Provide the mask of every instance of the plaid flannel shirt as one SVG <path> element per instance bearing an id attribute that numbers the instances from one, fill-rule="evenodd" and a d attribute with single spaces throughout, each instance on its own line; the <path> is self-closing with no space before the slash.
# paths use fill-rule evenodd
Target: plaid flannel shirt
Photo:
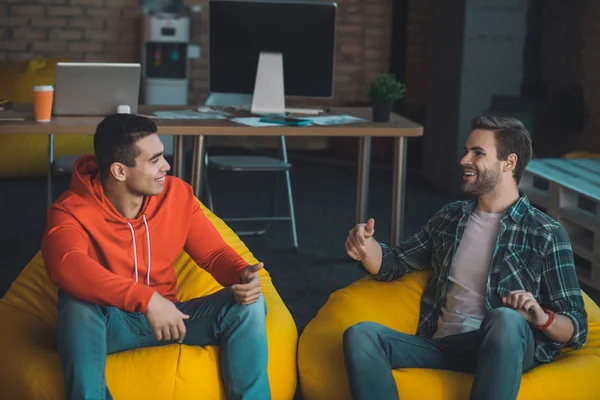
<path id="1" fill-rule="evenodd" d="M 558 222 L 531 206 L 526 195 L 522 194 L 520 199 L 507 210 L 501 220 L 501 228 L 492 258 L 486 292 L 486 308 L 488 312 L 502 306 L 501 298 L 508 295 L 509 291 L 521 289 L 532 293 L 539 304 L 571 319 L 574 326 L 574 335 L 568 343 L 554 342 L 538 329 L 534 329 L 536 359 L 541 362 L 548 362 L 559 353 L 561 347 L 577 348 L 585 344 L 588 330 L 587 317 L 581 292 L 575 270 L 572 249 L 568 235 Z M 432 267 L 433 273 L 423 293 L 417 335 L 424 338 L 431 338 L 436 330 L 441 307 L 446 297 L 448 278 L 454 253 L 460 242 L 468 219 L 477 204 L 471 201 L 458 201 L 446 205 L 431 218 L 421 230 L 393 249 L 382 243 L 383 259 L 380 270 L 373 278 L 383 281 L 392 281 L 408 273 Z"/>

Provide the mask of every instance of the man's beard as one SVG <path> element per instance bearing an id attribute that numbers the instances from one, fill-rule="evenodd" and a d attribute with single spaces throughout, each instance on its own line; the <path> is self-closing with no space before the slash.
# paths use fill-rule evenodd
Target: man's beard
<path id="1" fill-rule="evenodd" d="M 481 196 L 487 194 L 491 192 L 496 188 L 500 181 L 500 166 L 496 169 L 489 169 L 481 174 L 477 173 L 476 178 L 473 182 L 462 182 L 462 188 L 463 192 L 472 194 L 477 196 Z"/>

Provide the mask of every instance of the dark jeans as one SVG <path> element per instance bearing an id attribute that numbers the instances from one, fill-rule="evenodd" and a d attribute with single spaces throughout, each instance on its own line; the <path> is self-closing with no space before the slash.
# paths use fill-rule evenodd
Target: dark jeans
<path id="1" fill-rule="evenodd" d="M 485 317 L 479 330 L 462 334 L 452 335 L 439 339 L 423 339 L 416 336 L 402 333 L 372 322 L 361 322 L 345 330 L 343 341 L 345 360 L 353 399 L 399 399 L 398 391 L 392 375 L 392 369 L 407 368 L 420 368 L 449 370 L 475 374 L 471 392 L 471 399 L 503 400 L 516 399 L 519 390 L 522 373 L 538 365 L 534 355 L 535 345 L 532 328 L 517 311 L 506 308 L 500 308 L 494 310 Z"/>
<path id="2" fill-rule="evenodd" d="M 114 307 L 99 306 L 79 300 L 61 291 L 59 295 L 57 337 L 59 354 L 65 378 L 67 399 L 113 399 L 106 385 L 105 368 L 107 355 L 132 349 L 178 343 L 174 341 L 156 341 L 152 330 L 143 314 L 136 312 L 126 312 Z M 187 331 L 183 344 L 194 346 L 221 345 L 220 370 L 228 398 L 241 399 L 270 399 L 270 388 L 267 373 L 267 342 L 265 325 L 266 305 L 262 295 L 256 303 L 249 305 L 238 305 L 229 289 L 224 289 L 216 293 L 177 304 L 177 308 L 191 317 L 185 322 Z"/>

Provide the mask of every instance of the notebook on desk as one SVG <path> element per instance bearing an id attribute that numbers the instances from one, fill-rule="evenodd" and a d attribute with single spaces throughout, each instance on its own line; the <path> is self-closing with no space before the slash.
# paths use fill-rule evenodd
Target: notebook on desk
<path id="1" fill-rule="evenodd" d="M 211 107 L 230 107 L 234 109 L 245 110 L 250 110 L 252 102 L 252 95 L 247 94 L 227 93 L 212 93 L 211 91 L 202 108 Z M 326 110 L 320 109 L 290 107 L 285 107 L 285 111 L 287 114 L 310 115 L 317 115 L 321 114 Z"/>
<path id="2" fill-rule="evenodd" d="M 302 108 L 300 108 L 286 107 L 285 109 L 286 113 L 290 114 L 309 115 L 318 115 L 324 113 L 323 109 Z"/>
<path id="3" fill-rule="evenodd" d="M 13 110 L 2 110 L 4 111 L 0 111 L 0 122 L 21 121 L 25 121 L 28 115 L 27 113 L 20 113 Z"/>

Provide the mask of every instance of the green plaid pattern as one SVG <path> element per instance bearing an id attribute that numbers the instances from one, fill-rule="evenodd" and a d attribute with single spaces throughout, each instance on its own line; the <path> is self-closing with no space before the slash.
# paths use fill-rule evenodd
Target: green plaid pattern
<path id="1" fill-rule="evenodd" d="M 564 347 L 578 348 L 586 343 L 588 327 L 587 318 L 581 291 L 576 275 L 571 245 L 568 235 L 559 223 L 532 206 L 526 195 L 522 194 L 520 199 L 506 211 L 501 220 L 501 228 L 493 255 L 487 287 L 486 306 L 488 312 L 502 306 L 501 298 L 508 295 L 509 291 L 521 289 L 532 293 L 540 305 L 571 319 L 574 325 L 574 335 L 568 343 L 559 343 L 551 340 L 539 330 L 534 329 L 536 344 L 535 357 L 541 362 L 549 362 Z M 460 242 L 468 219 L 477 204 L 472 201 L 458 201 L 446 205 L 429 220 L 422 230 L 401 243 L 396 249 L 382 243 L 383 261 L 379 273 L 372 276 L 379 281 L 392 281 L 408 273 L 432 267 L 433 274 L 423 293 L 417 335 L 430 339 L 436 330 L 441 307 L 445 299 L 453 255 Z"/>

